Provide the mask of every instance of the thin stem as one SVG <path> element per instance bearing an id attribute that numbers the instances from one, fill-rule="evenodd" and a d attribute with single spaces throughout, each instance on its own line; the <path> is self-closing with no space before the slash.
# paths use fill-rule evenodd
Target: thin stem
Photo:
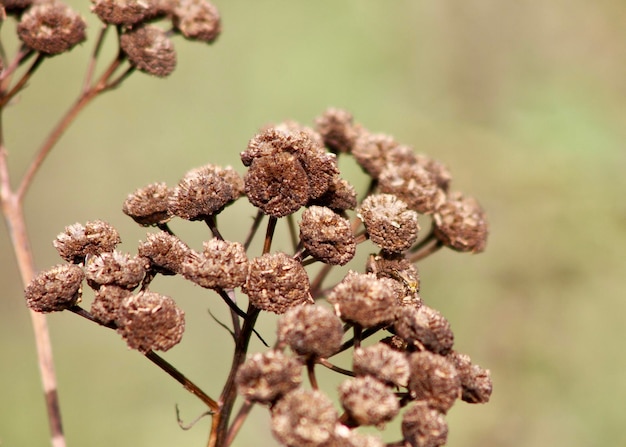
<path id="1" fill-rule="evenodd" d="M 311 295 L 313 299 L 317 299 L 323 282 L 332 269 L 333 266 L 329 264 L 324 264 L 314 279 L 311 283 Z"/>
<path id="2" fill-rule="evenodd" d="M 0 91 L 4 92 L 7 85 L 10 81 L 10 78 L 18 67 L 36 53 L 35 51 L 23 45 L 20 49 L 16 54 L 14 58 L 9 65 L 5 67 L 0 76 Z"/>
<path id="3" fill-rule="evenodd" d="M 255 403 L 247 400 L 245 400 L 234 419 L 231 425 L 225 440 L 224 443 L 224 447 L 229 447 L 238 433 L 241 427 L 245 421 Z"/>
<path id="4" fill-rule="evenodd" d="M 383 324 L 378 326 L 371 327 L 363 331 L 360 336 L 360 340 L 362 341 L 368 338 L 382 329 L 386 328 Z M 355 339 L 354 337 L 342 344 L 340 348 L 333 356 L 338 354 L 350 348 L 355 345 Z"/>
<path id="5" fill-rule="evenodd" d="M 289 214 L 287 217 L 288 228 L 292 246 L 294 251 L 297 251 L 299 246 L 299 239 L 298 235 L 296 231 L 296 226 L 293 214 Z"/>
<path id="6" fill-rule="evenodd" d="M 311 356 L 309 356 L 306 361 L 308 379 L 311 386 L 313 390 L 318 390 L 319 388 L 317 380 L 315 373 L 315 365 L 316 361 L 315 357 Z"/>
<path id="7" fill-rule="evenodd" d="M 101 28 L 91 57 L 89 63 L 86 73 L 82 91 L 84 95 L 89 89 L 92 83 L 97 61 L 99 55 L 107 32 L 110 26 L 105 24 Z"/>
<path id="8" fill-rule="evenodd" d="M 246 251 L 247 251 L 259 227 L 262 220 L 265 215 L 262 211 L 258 210 L 252 225 L 243 245 Z"/>
<path id="9" fill-rule="evenodd" d="M 266 232 L 263 249 L 263 254 L 266 254 L 270 252 L 274 233 L 277 221 L 277 218 L 273 216 L 270 216 L 267 227 Z"/>
<path id="10" fill-rule="evenodd" d="M 46 57 L 46 56 L 41 53 L 38 53 L 37 57 L 31 65 L 27 71 L 11 90 L 5 95 L 0 99 L 0 108 L 2 108 L 23 88 L 30 78 L 41 64 Z"/>
<path id="11" fill-rule="evenodd" d="M 419 250 L 411 254 L 408 258 L 409 262 L 415 263 L 424 258 L 434 253 L 443 247 L 443 243 L 439 240 L 433 235 L 430 237 L 426 240 L 426 239 L 419 244 L 420 246 Z"/>
<path id="12" fill-rule="evenodd" d="M 207 225 L 212 233 L 213 237 L 216 238 L 220 240 L 224 240 L 224 239 L 219 230 L 217 227 L 217 224 L 216 217 L 212 215 L 210 216 L 209 216 L 204 220 Z"/>
<path id="13" fill-rule="evenodd" d="M 355 373 L 349 370 L 340 367 L 333 364 L 326 359 L 324 358 L 318 358 L 316 362 L 327 368 L 335 372 L 348 376 L 355 377 Z"/>

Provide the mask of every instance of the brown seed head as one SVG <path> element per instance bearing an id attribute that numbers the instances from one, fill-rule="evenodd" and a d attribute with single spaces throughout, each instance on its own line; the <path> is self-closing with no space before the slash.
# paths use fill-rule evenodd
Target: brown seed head
<path id="1" fill-rule="evenodd" d="M 188 279 L 203 287 L 213 289 L 231 289 L 243 285 L 246 279 L 248 271 L 248 261 L 245 250 L 242 244 L 213 238 L 209 241 L 203 243 L 204 250 L 201 255 L 187 257 L 182 269 L 183 275 Z"/>
<path id="2" fill-rule="evenodd" d="M 328 208 L 316 206 L 311 206 L 302 213 L 302 220 L 300 223 L 300 238 L 302 242 L 311 255 L 317 259 L 328 264 L 335 265 L 343 265 L 350 261 L 354 256 L 356 252 L 356 242 L 351 229 L 350 223 L 347 219 L 343 218 Z"/>
<path id="3" fill-rule="evenodd" d="M 18 35 L 25 45 L 34 50 L 49 55 L 55 55 L 68 51 L 86 39 L 85 29 L 87 24 L 82 17 L 66 5 L 57 0 L 52 1 L 40 2 L 30 7 L 22 16 L 17 29 Z"/>
<path id="4" fill-rule="evenodd" d="M 437 210 L 433 216 L 434 220 L 434 230 L 437 237 L 445 245 L 457 251 L 479 253 L 485 249 L 488 233 L 488 225 L 484 211 L 478 202 L 473 197 L 464 197 L 460 192 L 450 194 L 447 201 L 441 206 Z"/>
<path id="5" fill-rule="evenodd" d="M 383 343 L 378 343 L 368 347 L 356 349 L 353 355 L 353 371 L 358 376 L 371 376 L 386 384 L 401 387 L 406 387 L 408 383 L 409 373 L 409 365 L 406 356 L 402 353 L 395 350 Z"/>
<path id="6" fill-rule="evenodd" d="M 89 258 L 86 264 L 85 269 L 86 278 L 91 288 L 96 289 L 103 285 L 116 285 L 131 290 L 138 286 L 142 280 L 145 274 L 145 260 L 137 257 L 132 257 L 128 254 L 116 251 L 105 253 Z"/>
<path id="7" fill-rule="evenodd" d="M 313 302 L 310 293 L 310 286 L 307 274 L 301 264 L 292 257 L 280 252 L 265 254 L 250 261 L 247 280 L 242 289 L 248 296 L 251 303 L 259 309 L 281 314 L 290 308 L 301 304 Z"/>
<path id="8" fill-rule="evenodd" d="M 116 229 L 109 224 L 99 220 L 86 222 L 85 226 L 78 223 L 66 227 L 64 232 L 59 234 L 53 242 L 53 244 L 62 258 L 69 262 L 76 263 L 82 263 L 87 255 L 97 255 L 107 252 L 112 252 L 121 240 Z"/>
<path id="9" fill-rule="evenodd" d="M 343 335 L 343 330 L 341 321 L 333 312 L 326 308 L 318 305 L 302 305 L 290 309 L 279 319 L 277 330 L 278 342 L 280 346 L 288 345 L 296 354 L 307 356 L 311 355 L 326 358 L 336 353 L 340 348 Z"/>
<path id="10" fill-rule="evenodd" d="M 118 332 L 126 341 L 129 347 L 144 353 L 151 350 L 167 351 L 180 342 L 185 328 L 184 312 L 178 307 L 172 298 L 152 292 L 141 292 L 135 295 L 131 295 L 124 300 L 118 314 Z"/>
<path id="11" fill-rule="evenodd" d="M 363 327 L 370 327 L 392 321 L 396 306 L 397 296 L 393 288 L 393 281 L 387 278 L 378 278 L 373 274 L 361 274 L 350 271 L 343 280 L 332 289 L 327 298 L 330 303 L 334 305 L 337 314 L 345 321 L 356 323 Z"/>
<path id="12" fill-rule="evenodd" d="M 387 164 L 387 158 L 390 151 L 399 145 L 392 136 L 381 134 L 373 134 L 367 131 L 363 130 L 359 134 L 354 143 L 352 150 L 352 154 L 357 162 L 362 168 L 366 172 L 373 178 L 378 178 Z"/>
<path id="13" fill-rule="evenodd" d="M 417 400 L 421 400 L 425 401 L 433 408 L 445 414 L 451 408 L 454 403 L 461 395 L 461 382 L 458 374 L 453 364 L 449 360 L 442 356 L 426 351 L 412 353 L 409 358 L 410 370 L 411 370 L 408 387 L 413 397 Z"/>
<path id="14" fill-rule="evenodd" d="M 269 404 L 299 386 L 301 382 L 302 365 L 297 359 L 289 357 L 277 350 L 271 350 L 264 353 L 257 353 L 251 356 L 239 369 L 236 376 L 237 391 L 247 400 L 264 404 Z"/>
<path id="15" fill-rule="evenodd" d="M 452 179 L 451 173 L 448 168 L 442 163 L 434 159 L 422 154 L 418 154 L 416 157 L 416 163 L 422 166 L 433 175 L 439 188 L 447 193 L 449 188 L 450 183 Z"/>
<path id="16" fill-rule="evenodd" d="M 370 238 L 373 242 L 384 250 L 391 252 L 400 252 L 406 250 L 416 241 L 419 229 L 417 212 L 409 209 L 406 203 L 391 194 L 375 194 L 367 197 L 357 209 L 357 215 L 363 222 Z"/>
<path id="17" fill-rule="evenodd" d="M 440 312 L 423 304 L 419 308 L 404 306 L 400 307 L 397 311 L 394 325 L 397 335 L 409 343 L 421 345 L 428 350 L 441 355 L 446 355 L 451 349 L 454 343 L 454 336 L 449 323 Z"/>
<path id="18" fill-rule="evenodd" d="M 149 25 L 145 24 L 125 31 L 120 38 L 120 46 L 128 58 L 129 62 L 139 70 L 148 74 L 160 77 L 165 77 L 171 74 L 174 70 L 176 66 L 176 54 L 173 43 L 168 37 L 165 31 L 154 25 Z"/>
<path id="19" fill-rule="evenodd" d="M 83 270 L 79 267 L 73 264 L 58 265 L 38 274 L 28 285 L 25 290 L 25 296 L 28 307 L 37 312 L 47 313 L 64 310 L 76 304 L 80 299 L 82 292 L 82 282 L 84 278 Z"/>
<path id="20" fill-rule="evenodd" d="M 370 255 L 366 265 L 366 272 L 375 274 L 379 277 L 387 277 L 395 281 L 400 299 L 399 304 L 415 307 L 420 307 L 422 303 L 419 293 L 420 283 L 418 269 L 401 254 L 384 252 L 380 255 Z"/>
<path id="21" fill-rule="evenodd" d="M 174 9 L 173 20 L 174 27 L 187 39 L 196 40 L 208 43 L 215 42 L 221 31 L 221 24 L 219 12 L 213 4 L 205 0 L 180 0 Z"/>
<path id="22" fill-rule="evenodd" d="M 274 436 L 285 445 L 304 447 L 317 447 L 330 440 L 335 428 L 338 418 L 337 412 L 329 398 L 321 392 L 302 389 L 297 389 L 283 396 L 272 409 L 272 417 L 271 426 Z"/>
<path id="23" fill-rule="evenodd" d="M 91 9 L 105 24 L 124 25 L 129 26 L 139 23 L 152 16 L 156 13 L 156 5 L 154 1 L 146 0 L 91 0 L 94 4 Z"/>
<path id="24" fill-rule="evenodd" d="M 482 368 L 478 365 L 472 363 L 470 357 L 465 354 L 461 354 L 455 351 L 451 351 L 447 357 L 454 365 L 458 372 L 460 377 L 462 388 L 462 400 L 469 403 L 486 403 L 489 401 L 493 388 L 490 371 Z"/>
<path id="25" fill-rule="evenodd" d="M 327 207 L 335 211 L 340 212 L 349 209 L 354 209 L 357 203 L 356 192 L 353 186 L 348 182 L 338 176 L 336 176 L 327 191 L 319 197 L 309 201 L 308 205 L 311 206 L 315 205 Z"/>
<path id="26" fill-rule="evenodd" d="M 168 274 L 182 273 L 182 266 L 187 257 L 192 255 L 192 250 L 182 241 L 177 237 L 162 231 L 161 232 L 147 235 L 146 241 L 140 243 L 138 250 L 138 255 L 149 259 L 151 269 L 156 269 L 159 273 Z"/>
<path id="27" fill-rule="evenodd" d="M 122 306 L 122 302 L 132 294 L 131 290 L 114 285 L 104 285 L 97 290 L 89 312 L 102 324 L 109 324 L 119 320 L 118 313 Z"/>
<path id="28" fill-rule="evenodd" d="M 437 179 L 433 174 L 418 164 L 388 164 L 382 171 L 379 178 L 379 185 L 381 193 L 393 194 L 406 203 L 410 209 L 414 210 L 422 214 L 430 214 L 436 211 L 445 201 L 445 192 L 438 186 Z"/>
<path id="29" fill-rule="evenodd" d="M 347 153 L 351 152 L 354 143 L 358 135 L 358 131 L 353 122 L 353 116 L 345 110 L 333 108 L 328 108 L 321 116 L 316 119 L 316 129 L 322 136 L 325 145 L 332 151 L 336 153 L 342 152 Z"/>
<path id="30" fill-rule="evenodd" d="M 448 427 L 443 414 L 431 408 L 424 402 L 415 402 L 404 412 L 402 423 L 402 431 L 405 441 L 412 447 L 439 447 L 445 445 L 447 441 Z"/>
<path id="31" fill-rule="evenodd" d="M 141 225 L 148 226 L 165 223 L 171 219 L 172 215 L 169 209 L 169 199 L 171 191 L 165 183 L 153 183 L 139 189 L 129 195 L 123 205 L 123 212 Z"/>
<path id="32" fill-rule="evenodd" d="M 339 399 L 343 407 L 354 421 L 361 425 L 380 425 L 391 420 L 398 414 L 399 408 L 398 401 L 392 389 L 381 382 L 370 376 L 365 376 L 346 380 L 339 386 Z"/>

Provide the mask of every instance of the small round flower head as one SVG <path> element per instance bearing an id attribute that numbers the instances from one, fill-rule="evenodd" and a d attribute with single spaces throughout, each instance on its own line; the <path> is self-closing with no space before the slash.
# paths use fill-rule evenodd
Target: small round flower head
<path id="1" fill-rule="evenodd" d="M 353 122 L 353 116 L 345 110 L 333 108 L 328 108 L 321 116 L 316 119 L 316 129 L 321 135 L 326 146 L 332 151 L 336 153 L 350 153 L 358 135 L 358 131 Z"/>
<path id="2" fill-rule="evenodd" d="M 279 319 L 277 330 L 278 341 L 280 345 L 287 345 L 297 354 L 306 356 L 310 355 L 325 358 L 335 354 L 340 348 L 343 335 L 343 330 L 341 321 L 333 312 L 326 308 L 318 305 L 302 305 L 290 309 Z"/>
<path id="3" fill-rule="evenodd" d="M 221 24 L 219 12 L 213 4 L 206 0 L 180 0 L 174 9 L 173 20 L 174 26 L 185 38 L 210 43 L 215 42 L 221 31 Z"/>
<path id="4" fill-rule="evenodd" d="M 408 342 L 414 344 L 421 345 L 428 350 L 441 355 L 446 355 L 451 349 L 454 343 L 454 336 L 447 319 L 440 313 L 436 310 L 425 305 L 418 308 L 407 306 L 402 306 L 397 310 L 396 319 L 394 323 L 396 334 Z"/>
<path id="5" fill-rule="evenodd" d="M 437 179 L 433 174 L 418 164 L 400 164 L 398 165 L 389 163 L 382 171 L 379 178 L 379 185 L 381 193 L 393 194 L 406 203 L 410 209 L 414 210 L 422 214 L 432 214 L 435 210 L 445 202 L 445 192 L 438 186 Z"/>
<path id="6" fill-rule="evenodd" d="M 274 435 L 282 444 L 301 447 L 317 447 L 328 441 L 334 432 L 338 417 L 337 412 L 329 398 L 321 392 L 302 389 L 297 389 L 283 396 L 272 409 L 271 429 Z"/>
<path id="7" fill-rule="evenodd" d="M 172 214 L 169 208 L 169 199 L 171 191 L 165 183 L 153 183 L 139 189 L 129 195 L 123 205 L 123 212 L 141 225 L 148 226 L 166 223 L 171 219 Z"/>
<path id="8" fill-rule="evenodd" d="M 478 202 L 473 197 L 465 197 L 460 193 L 456 192 L 448 196 L 448 200 L 441 206 L 437 210 L 433 216 L 434 224 L 434 231 L 437 238 L 445 245 L 457 251 L 479 253 L 485 249 L 488 233 L 488 225 L 484 211 Z"/>
<path id="9" fill-rule="evenodd" d="M 362 168 L 366 172 L 373 178 L 378 178 L 387 164 L 387 157 L 390 150 L 398 146 L 398 144 L 393 137 L 383 134 L 373 134 L 365 130 L 360 132 L 354 143 L 352 150 L 352 154 L 357 162 Z"/>
<path id="10" fill-rule="evenodd" d="M 66 227 L 64 232 L 59 234 L 53 242 L 53 244 L 62 258 L 69 262 L 76 263 L 82 263 L 87 255 L 97 255 L 107 252 L 112 252 L 121 241 L 117 230 L 108 223 L 98 220 L 88 222 L 84 225 L 77 223 Z"/>
<path id="11" fill-rule="evenodd" d="M 453 363 L 459 374 L 462 388 L 462 400 L 469 403 L 486 403 L 489 401 L 493 388 L 490 371 L 482 368 L 478 365 L 472 363 L 468 355 L 453 351 L 448 354 L 447 358 Z"/>
<path id="12" fill-rule="evenodd" d="M 118 314 L 118 332 L 126 341 L 129 347 L 145 353 L 151 350 L 167 351 L 180 342 L 185 328 L 184 312 L 178 307 L 172 298 L 152 292 L 141 292 L 135 295 L 131 295 L 124 300 Z"/>
<path id="13" fill-rule="evenodd" d="M 91 305 L 90 312 L 99 322 L 106 325 L 114 322 L 118 320 L 118 313 L 122 306 L 122 301 L 132 295 L 131 290 L 114 285 L 103 285 L 96 291 L 94 299 Z"/>
<path id="14" fill-rule="evenodd" d="M 203 287 L 213 289 L 231 289 L 243 285 L 246 279 L 248 271 L 248 261 L 245 250 L 242 244 L 213 238 L 209 241 L 203 243 L 204 250 L 202 254 L 197 256 L 188 256 L 181 270 L 186 278 Z"/>
<path id="15" fill-rule="evenodd" d="M 350 261 L 354 256 L 356 252 L 356 242 L 348 220 L 340 216 L 328 208 L 316 206 L 312 206 L 303 212 L 300 224 L 300 239 L 311 255 L 317 259 L 328 264 L 335 265 L 343 265 Z"/>
<path id="16" fill-rule="evenodd" d="M 343 320 L 357 324 L 363 327 L 370 327 L 392 321 L 395 311 L 397 296 L 393 287 L 393 281 L 387 278 L 378 278 L 373 274 L 361 274 L 350 271 L 343 280 L 332 289 L 327 298 L 330 303 L 334 305 L 336 312 Z"/>
<path id="17" fill-rule="evenodd" d="M 404 413 L 401 427 L 404 438 L 410 447 L 439 447 L 445 445 L 447 441 L 448 427 L 443 414 L 432 408 L 423 402 L 415 402 Z"/>
<path id="18" fill-rule="evenodd" d="M 409 373 L 409 366 L 407 358 L 403 353 L 396 351 L 384 343 L 378 343 L 368 347 L 356 349 L 353 355 L 353 371 L 358 376 L 371 376 L 384 383 L 394 385 L 400 387 L 406 387 L 408 383 Z"/>
<path id="19" fill-rule="evenodd" d="M 427 402 L 433 408 L 443 413 L 447 412 L 461 395 L 461 382 L 457 371 L 453 364 L 445 357 L 426 351 L 412 353 L 409 358 L 410 369 L 411 371 L 408 387 L 413 397 L 417 400 L 422 400 Z"/>
<path id="20" fill-rule="evenodd" d="M 86 39 L 85 29 L 87 24 L 80 15 L 58 0 L 49 1 L 36 3 L 23 14 L 17 28 L 18 36 L 27 47 L 47 55 L 55 55 L 68 51 Z"/>
<path id="21" fill-rule="evenodd" d="M 416 163 L 422 166 L 434 176 L 437 184 L 443 191 L 447 192 L 452 178 L 451 174 L 449 170 L 445 165 L 438 161 L 423 154 L 419 154 L 415 156 L 416 158 Z"/>
<path id="22" fill-rule="evenodd" d="M 171 74 L 174 70 L 176 66 L 176 54 L 173 43 L 168 37 L 165 31 L 154 25 L 146 25 L 144 24 L 128 30 L 123 33 L 120 37 L 120 44 L 121 48 L 128 58 L 129 62 L 139 70 L 148 74 L 160 77 L 165 77 Z"/>
<path id="23" fill-rule="evenodd" d="M 248 296 L 251 303 L 257 308 L 279 314 L 283 313 L 290 308 L 302 304 L 313 302 L 310 293 L 310 283 L 306 272 L 299 262 L 284 253 L 279 252 L 266 254 L 250 260 L 247 279 L 242 289 Z"/>
<path id="24" fill-rule="evenodd" d="M 91 9 L 105 24 L 122 25 L 130 26 L 141 22 L 155 14 L 156 6 L 154 1 L 148 0 L 92 0 L 94 4 Z"/>
<path id="25" fill-rule="evenodd" d="M 326 192 L 318 198 L 309 201 L 308 205 L 311 206 L 315 205 L 324 206 L 339 212 L 355 208 L 357 203 L 356 192 L 353 186 L 348 182 L 337 175 Z"/>
<path id="26" fill-rule="evenodd" d="M 346 380 L 339 386 L 339 399 L 343 407 L 354 421 L 361 425 L 380 425 L 391 420 L 398 414 L 399 408 L 399 403 L 392 389 L 381 382 L 370 376 L 365 376 Z"/>
<path id="27" fill-rule="evenodd" d="M 150 262 L 150 268 L 154 269 L 163 274 L 169 274 L 182 273 L 183 262 L 192 254 L 192 250 L 182 241 L 177 237 L 162 231 L 161 232 L 147 235 L 146 241 L 140 243 L 138 250 L 138 255 L 147 258 Z"/>
<path id="28" fill-rule="evenodd" d="M 95 289 L 102 285 L 116 285 L 131 290 L 138 286 L 142 280 L 145 274 L 145 260 L 137 257 L 132 257 L 128 254 L 116 251 L 105 253 L 89 258 L 84 269 L 89 286 Z"/>
<path id="29" fill-rule="evenodd" d="M 297 388 L 301 382 L 302 365 L 297 359 L 287 356 L 280 351 L 272 350 L 255 354 L 242 364 L 236 375 L 236 381 L 238 392 L 247 400 L 264 404 L 270 404 L 283 395 Z"/>
<path id="30" fill-rule="evenodd" d="M 367 197 L 357 209 L 357 215 L 363 222 L 370 238 L 373 242 L 384 250 L 391 252 L 400 252 L 409 248 L 417 239 L 419 229 L 417 212 L 409 209 L 406 203 L 391 194 L 375 194 Z"/>
<path id="31" fill-rule="evenodd" d="M 325 447 L 384 447 L 385 445 L 381 439 L 376 436 L 360 434 L 356 430 L 352 430 L 343 424 L 337 424 L 332 439 L 323 446 Z"/>
<path id="32" fill-rule="evenodd" d="M 294 155 L 287 153 L 278 153 L 271 155 L 265 156 L 254 159 L 244 178 L 246 194 L 250 202 L 266 214 L 275 217 L 283 217 L 293 213 L 309 201 L 309 187 L 308 178 L 301 164 Z"/>
<path id="33" fill-rule="evenodd" d="M 387 277 L 396 281 L 396 288 L 400 299 L 399 304 L 418 307 L 422 304 L 419 294 L 420 281 L 417 267 L 407 260 L 402 254 L 383 253 L 383 255 L 370 255 L 366 265 L 366 273 L 374 273 L 379 277 Z"/>
<path id="34" fill-rule="evenodd" d="M 28 307 L 35 311 L 45 313 L 64 310 L 76 304 L 80 299 L 82 291 L 82 282 L 84 278 L 83 270 L 78 266 L 71 264 L 66 264 L 62 265 L 58 265 L 38 274 L 28 285 L 25 290 L 25 296 Z"/>

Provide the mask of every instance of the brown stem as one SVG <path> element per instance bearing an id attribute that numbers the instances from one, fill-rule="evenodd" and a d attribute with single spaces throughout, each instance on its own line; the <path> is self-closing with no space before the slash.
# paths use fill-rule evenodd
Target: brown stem
<path id="1" fill-rule="evenodd" d="M 0 108 L 2 108 L 21 90 L 44 60 L 46 56 L 40 53 L 38 53 L 37 57 L 31 65 L 27 71 L 11 90 L 5 95 L 0 99 Z"/>
<path id="2" fill-rule="evenodd" d="M 327 368 L 335 372 L 345 375 L 353 377 L 355 377 L 355 373 L 349 370 L 347 370 L 338 366 L 334 365 L 326 359 L 324 358 L 318 358 L 316 362 Z"/>
<path id="3" fill-rule="evenodd" d="M 298 250 L 299 244 L 299 239 L 298 235 L 296 231 L 296 226 L 293 214 L 289 214 L 287 217 L 287 220 L 290 237 L 292 246 L 294 251 Z"/>
<path id="4" fill-rule="evenodd" d="M 315 367 L 316 361 L 315 357 L 311 356 L 309 356 L 306 361 L 308 379 L 311 386 L 313 390 L 318 390 L 319 388 L 317 380 L 315 373 Z"/>
<path id="5" fill-rule="evenodd" d="M 420 242 L 419 247 L 413 252 L 410 255 L 407 259 L 412 263 L 415 263 L 424 258 L 434 253 L 440 249 L 444 245 L 440 240 L 436 238 L 434 234 L 430 234 L 427 238 Z"/>
<path id="6" fill-rule="evenodd" d="M 311 283 L 311 295 L 313 299 L 317 299 L 321 289 L 322 284 L 326 277 L 331 271 L 333 266 L 329 264 L 324 264 L 324 265 L 317 274 L 313 281 Z"/>
<path id="7" fill-rule="evenodd" d="M 238 432 L 245 421 L 251 410 L 255 403 L 247 400 L 246 400 L 242 405 L 232 423 L 224 442 L 224 447 L 229 447 L 232 443 Z"/>
<path id="8" fill-rule="evenodd" d="M 10 82 L 10 78 L 16 69 L 33 55 L 35 54 L 35 51 L 23 45 L 17 53 L 12 61 L 9 65 L 5 67 L 0 76 L 0 91 L 4 92 Z"/>
<path id="9" fill-rule="evenodd" d="M 267 227 L 266 232 L 263 249 L 263 254 L 266 254 L 270 252 L 274 233 L 277 221 L 277 218 L 273 216 L 270 216 Z"/>
<path id="10" fill-rule="evenodd" d="M 243 245 L 246 250 L 247 251 L 259 227 L 262 220 L 265 215 L 262 211 L 258 210 L 252 225 Z"/>

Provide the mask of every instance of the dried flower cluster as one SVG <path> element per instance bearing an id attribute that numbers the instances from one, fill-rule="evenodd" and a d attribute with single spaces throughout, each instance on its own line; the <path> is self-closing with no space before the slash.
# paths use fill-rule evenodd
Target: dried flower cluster
<path id="1" fill-rule="evenodd" d="M 492 387 L 490 373 L 454 349 L 454 337 L 449 321 L 420 296 L 420 277 L 415 263 L 444 246 L 460 252 L 482 252 L 489 231 L 483 210 L 475 199 L 450 190 L 451 175 L 441 163 L 416 153 L 390 136 L 370 132 L 343 110 L 329 109 L 316 120 L 315 130 L 290 121 L 260 130 L 240 155 L 247 172 L 241 177 L 233 168 L 208 165 L 190 171 L 172 188 L 163 183 L 152 183 L 129 195 L 122 210 L 140 225 L 156 227 L 139 244 L 136 256 L 116 250 L 120 238 L 115 229 L 101 221 L 70 225 L 53 243 L 66 263 L 40 273 L 25 290 L 29 307 L 42 313 L 67 309 L 78 313 L 83 281 L 95 291 L 89 314 L 94 321 L 116 329 L 130 347 L 144 353 L 169 349 L 181 340 L 184 329 L 184 313 L 171 298 L 150 290 L 156 275 L 177 275 L 219 295 L 233 312 L 233 335 L 236 339 L 235 361 L 222 396 L 224 406 L 213 408 L 216 445 L 226 445 L 233 427 L 239 427 L 253 404 L 266 405 L 271 413 L 271 430 L 280 444 L 297 447 L 384 446 L 378 437 L 357 432 L 359 426 L 383 427 L 398 419 L 403 437 L 395 446 L 434 447 L 446 444 L 448 430 L 445 415 L 458 399 L 473 403 L 488 402 Z M 94 11 L 104 20 L 124 26 L 123 39 L 148 39 L 154 30 L 138 23 L 163 13 L 146 3 L 103 0 L 95 2 Z M 215 218 L 236 200 L 246 198 L 258 211 L 248 237 L 242 243 L 223 239 Z M 262 310 L 279 314 L 276 343 L 267 351 L 244 357 L 256 320 Z M 371 180 L 367 195 L 358 202 L 353 188 L 340 174 L 336 158 L 352 156 Z M 175 216 L 188 221 L 203 221 L 211 233 L 198 251 L 174 235 L 170 225 Z M 319 388 L 315 371 L 320 365 L 349 376 L 337 389 L 341 409 L 335 407 L 331 395 Z M 286 218 L 294 236 L 293 253 L 271 250 L 278 218 Z M 196 22 L 177 16 L 176 22 L 186 36 L 215 37 Z M 217 12 L 198 1 L 183 1 L 177 4 L 208 20 L 216 20 Z M 250 254 L 250 243 L 264 216 L 268 221 L 262 253 Z M 378 248 L 362 266 L 354 256 L 368 239 Z M 340 366 L 330 363 L 334 355 L 352 348 L 352 364 Z M 237 420 L 229 421 L 235 397 L 233 385 L 244 400 Z M 324 284 L 331 268 L 345 268 L 342 280 L 335 284 Z M 237 292 L 247 295 L 248 309 L 244 312 L 236 303 Z M 315 263 L 326 264 L 316 272 L 308 266 Z M 426 235 L 420 236 L 420 223 L 430 229 Z"/>

